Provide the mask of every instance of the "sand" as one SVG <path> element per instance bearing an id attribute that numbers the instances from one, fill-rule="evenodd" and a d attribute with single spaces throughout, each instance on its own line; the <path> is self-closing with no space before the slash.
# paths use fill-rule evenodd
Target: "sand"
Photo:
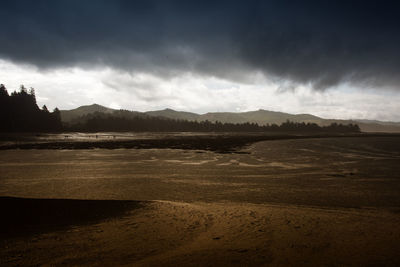
<path id="1" fill-rule="evenodd" d="M 0 266 L 33 266 L 37 265 L 58 266 L 180 266 L 400 266 L 400 242 L 400 138 L 377 138 L 353 138 L 265 141 L 243 148 L 239 154 L 216 153 L 208 151 L 170 149 L 64 150 L 8 150 L 0 155 L 0 195 L 24 198 L 0 198 L 2 214 L 0 253 Z"/>
<path id="2" fill-rule="evenodd" d="M 73 224 L 63 229 L 6 240 L 2 242 L 0 256 L 2 266 L 31 265 L 50 265 L 131 266 L 221 266 L 234 265 L 259 266 L 263 265 L 284 266 L 319 266 L 323 265 L 340 266 L 346 265 L 361 266 L 395 266 L 399 264 L 400 217 L 396 214 L 370 209 L 328 209 L 283 205 L 232 203 L 189 203 L 162 201 L 152 201 L 132 210 L 120 217 L 113 217 L 90 224 L 82 222 Z M 40 205 L 48 205 L 55 200 L 46 200 Z M 105 204 L 98 201 L 100 206 Z"/>

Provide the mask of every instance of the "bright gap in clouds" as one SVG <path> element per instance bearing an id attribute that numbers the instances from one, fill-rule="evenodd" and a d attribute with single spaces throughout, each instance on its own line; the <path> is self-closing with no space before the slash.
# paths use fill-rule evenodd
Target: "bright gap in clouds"
<path id="1" fill-rule="evenodd" d="M 117 109 L 144 111 L 168 108 L 199 113 L 214 112 L 238 112 L 262 109 L 292 113 L 308 113 L 326 118 L 351 119 L 372 119 L 396 121 L 400 121 L 400 93 L 395 92 L 359 89 L 345 85 L 323 92 L 316 92 L 305 86 L 299 86 L 294 90 L 280 91 L 281 84 L 266 79 L 260 74 L 254 75 L 252 84 L 241 84 L 213 77 L 208 77 L 187 73 L 167 79 L 144 73 L 130 73 L 118 71 L 110 68 L 99 68 L 88 70 L 77 68 L 68 68 L 44 71 L 32 66 L 15 64 L 4 60 L 0 60 L 0 83 L 4 83 L 10 93 L 18 89 L 21 84 L 35 88 L 39 107 L 45 104 L 50 108 L 71 109 L 83 105 L 88 105 L 94 103 Z"/>

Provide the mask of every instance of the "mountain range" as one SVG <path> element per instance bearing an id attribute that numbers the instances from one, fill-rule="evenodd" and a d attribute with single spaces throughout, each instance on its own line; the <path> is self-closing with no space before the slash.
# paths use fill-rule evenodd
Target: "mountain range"
<path id="1" fill-rule="evenodd" d="M 225 123 L 244 123 L 248 122 L 252 123 L 256 123 L 260 125 L 271 124 L 280 124 L 288 120 L 294 122 L 316 123 L 321 126 L 326 126 L 332 123 L 351 124 L 349 123 L 358 124 L 362 132 L 400 132 L 400 122 L 391 122 L 372 120 L 348 120 L 326 119 L 309 114 L 292 114 L 281 112 L 270 111 L 261 109 L 256 111 L 242 112 L 213 112 L 202 114 L 181 111 L 177 111 L 167 108 L 168 109 L 153 111 L 142 112 L 134 111 L 126 111 L 133 116 L 148 116 L 163 117 L 171 119 L 187 120 L 192 121 L 204 121 L 208 120 L 213 122 L 217 121 Z M 61 118 L 63 123 L 71 123 L 79 121 L 82 116 L 97 112 L 109 114 L 116 113 L 118 110 L 106 107 L 96 104 L 83 106 L 70 110 L 61 110 Z"/>

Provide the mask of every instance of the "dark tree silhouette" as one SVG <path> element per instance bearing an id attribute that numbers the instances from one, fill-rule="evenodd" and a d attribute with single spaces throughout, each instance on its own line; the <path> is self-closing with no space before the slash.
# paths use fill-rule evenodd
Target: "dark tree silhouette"
<path id="1" fill-rule="evenodd" d="M 45 105 L 41 111 L 37 105 L 34 87 L 28 91 L 22 84 L 19 92 L 14 91 L 9 95 L 5 86 L 1 83 L 0 88 L 0 117 L 1 121 L 0 128 L 0 132 L 31 132 L 54 131 L 58 131 L 62 130 L 60 114 L 60 111 L 50 113 Z"/>
<path id="2" fill-rule="evenodd" d="M 108 114 L 98 112 L 85 115 L 75 120 L 72 124 L 65 126 L 64 130 L 75 131 L 97 132 L 102 131 L 129 131 L 144 132 L 148 131 L 157 132 L 262 132 L 285 133 L 356 133 L 361 131 L 357 125 L 350 124 L 348 125 L 334 124 L 322 127 L 314 123 L 298 123 L 287 121 L 279 126 L 275 124 L 261 126 L 256 123 L 243 123 L 239 124 L 204 121 L 199 122 L 193 121 L 169 119 L 162 117 L 155 117 L 144 115 L 131 114 L 131 112 L 123 110 Z"/>

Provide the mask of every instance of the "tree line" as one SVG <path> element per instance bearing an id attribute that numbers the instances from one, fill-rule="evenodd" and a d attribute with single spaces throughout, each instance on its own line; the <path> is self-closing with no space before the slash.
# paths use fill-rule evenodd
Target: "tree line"
<path id="1" fill-rule="evenodd" d="M 37 104 L 36 100 L 35 91 L 33 88 L 28 89 L 21 85 L 19 92 L 15 91 L 9 94 L 6 88 L 3 84 L 0 84 L 0 132 L 39 132 L 62 131 L 62 126 L 60 112 L 56 107 L 53 112 L 50 112 L 45 105 L 40 109 Z"/>
<path id="2" fill-rule="evenodd" d="M 120 110 L 111 114 L 107 114 L 98 112 L 93 113 L 82 116 L 72 124 L 64 126 L 66 130 L 71 131 L 97 132 L 104 131 L 109 131 L 158 132 L 264 132 L 287 133 L 355 133 L 360 132 L 358 125 L 354 124 L 345 125 L 341 124 L 333 123 L 328 126 L 320 126 L 315 123 L 294 122 L 286 121 L 280 125 L 274 124 L 260 125 L 248 122 L 244 123 L 223 123 L 218 121 L 214 122 L 207 121 L 194 121 L 171 119 L 163 117 L 155 117 L 146 115 L 128 114 L 131 112 Z"/>
<path id="3" fill-rule="evenodd" d="M 69 124 L 62 124 L 60 111 L 56 108 L 51 113 L 45 105 L 40 109 L 37 104 L 34 88 L 27 89 L 22 85 L 19 92 L 15 91 L 9 95 L 5 86 L 1 83 L 0 88 L 0 132 L 50 132 L 73 131 L 93 132 L 110 131 L 161 132 L 268 132 L 291 133 L 351 133 L 360 132 L 358 125 L 354 124 L 345 125 L 334 123 L 328 126 L 320 126 L 315 123 L 294 122 L 286 121 L 280 125 L 274 124 L 260 125 L 248 122 L 244 123 L 228 123 L 204 121 L 193 121 L 172 119 L 161 117 L 155 117 L 124 110 L 120 110 L 110 114 L 96 112 L 82 116 Z"/>

